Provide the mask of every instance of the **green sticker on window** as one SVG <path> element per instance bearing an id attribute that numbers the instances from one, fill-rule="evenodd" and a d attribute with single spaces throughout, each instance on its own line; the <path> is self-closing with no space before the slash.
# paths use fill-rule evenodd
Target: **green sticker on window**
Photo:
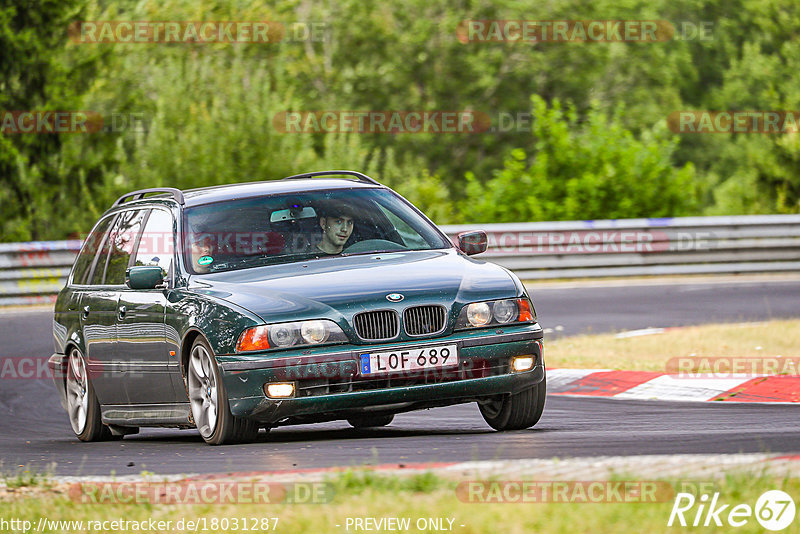
<path id="1" fill-rule="evenodd" d="M 205 265 L 211 264 L 213 262 L 213 258 L 210 256 L 203 256 L 198 259 L 197 263 L 204 266 Z"/>

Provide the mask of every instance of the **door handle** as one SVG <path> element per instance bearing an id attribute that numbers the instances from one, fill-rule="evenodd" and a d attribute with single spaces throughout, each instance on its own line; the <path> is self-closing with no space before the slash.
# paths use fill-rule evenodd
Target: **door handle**
<path id="1" fill-rule="evenodd" d="M 87 305 L 83 307 L 82 315 L 85 320 L 89 315 L 90 311 L 90 306 Z"/>
<path id="2" fill-rule="evenodd" d="M 118 314 L 120 319 L 123 319 L 126 314 L 127 311 L 126 306 L 120 306 L 118 310 Z"/>

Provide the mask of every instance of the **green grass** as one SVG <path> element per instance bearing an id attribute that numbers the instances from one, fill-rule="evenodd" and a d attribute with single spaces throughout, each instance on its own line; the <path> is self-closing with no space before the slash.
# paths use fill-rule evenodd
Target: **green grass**
<path id="1" fill-rule="evenodd" d="M 411 519 L 410 532 L 418 532 L 415 523 L 420 518 L 453 518 L 453 533 L 509 533 L 552 532 L 556 533 L 659 532 L 697 531 L 702 532 L 730 532 L 732 527 L 666 527 L 674 501 L 651 503 L 581 504 L 573 503 L 481 504 L 464 502 L 455 495 L 456 481 L 442 478 L 430 472 L 402 477 L 366 471 L 348 471 L 330 478 L 329 482 L 337 491 L 327 504 L 214 505 L 82 504 L 74 502 L 57 488 L 43 489 L 34 496 L 14 498 L 0 502 L 0 517 L 28 520 L 35 525 L 43 515 L 51 520 L 100 521 L 122 519 L 133 521 L 194 519 L 203 518 L 209 523 L 213 518 L 279 517 L 277 532 L 299 533 L 355 532 L 346 528 L 348 518 L 406 517 Z M 767 490 L 781 489 L 800 502 L 800 479 L 760 475 L 729 474 L 715 484 L 721 503 L 754 505 L 759 496 Z M 764 531 L 752 517 L 746 526 L 734 530 L 744 533 Z M 783 532 L 800 532 L 797 521 Z M 691 523 L 697 507 L 685 515 Z M 681 480 L 670 480 L 673 485 L 681 484 Z"/>
<path id="2" fill-rule="evenodd" d="M 332 484 L 336 494 L 353 496 L 362 494 L 369 491 L 403 493 L 401 492 L 420 493 L 432 493 L 444 487 L 455 486 L 453 482 L 442 478 L 429 471 L 424 473 L 407 476 L 387 476 L 368 470 L 348 470 L 331 479 Z"/>
<path id="3" fill-rule="evenodd" d="M 51 473 L 49 469 L 42 472 L 36 470 L 32 470 L 28 467 L 20 466 L 12 473 L 5 472 L 0 465 L 0 476 L 6 488 L 15 489 L 30 487 L 49 486 L 51 483 Z"/>
<path id="4" fill-rule="evenodd" d="M 666 371 L 671 358 L 712 358 L 716 357 L 735 358 L 796 358 L 800 356 L 800 319 L 767 321 L 755 324 L 716 324 L 676 328 L 660 334 L 617 339 L 614 334 L 585 335 L 561 338 L 551 342 L 545 341 L 545 360 L 548 367 L 559 368 L 605 368 L 644 371 Z"/>

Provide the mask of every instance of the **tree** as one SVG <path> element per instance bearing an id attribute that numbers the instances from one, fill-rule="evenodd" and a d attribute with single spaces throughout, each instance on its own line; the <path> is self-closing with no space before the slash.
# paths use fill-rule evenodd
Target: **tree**
<path id="1" fill-rule="evenodd" d="M 610 118 L 595 105 L 589 112 L 584 123 L 580 122 L 574 107 L 563 108 L 557 99 L 550 107 L 538 94 L 532 97 L 534 120 L 532 130 L 535 140 L 535 150 L 530 156 L 522 149 L 513 149 L 506 158 L 502 169 L 496 171 L 491 179 L 484 184 L 472 174 L 467 175 L 467 198 L 461 205 L 462 216 L 471 222 L 521 222 L 526 221 L 675 216 L 690 213 L 695 199 L 693 184 L 694 171 L 691 165 L 675 168 L 671 159 L 678 141 L 657 127 L 646 130 L 638 138 L 622 125 L 623 107 Z"/>
<path id="2" fill-rule="evenodd" d="M 68 24 L 81 18 L 84 1 L 78 0 L 43 0 L 36 2 L 24 0 L 8 0 L 0 9 L 0 111 L 79 111 L 82 94 L 93 80 L 100 55 L 83 51 L 79 54 L 65 49 Z M 0 226 L 0 241 L 37 239 L 48 235 L 49 216 L 61 200 L 66 207 L 75 205 L 73 196 L 80 190 L 80 180 L 65 167 L 61 156 L 64 140 L 59 134 L 42 134 L 28 133 L 0 135 L 0 204 L 3 216 Z M 84 177 L 90 171 L 83 162 Z"/>

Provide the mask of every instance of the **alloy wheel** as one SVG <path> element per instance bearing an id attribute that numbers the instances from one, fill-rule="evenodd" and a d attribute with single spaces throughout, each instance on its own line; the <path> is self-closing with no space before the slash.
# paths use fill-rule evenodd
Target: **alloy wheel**
<path id="1" fill-rule="evenodd" d="M 188 377 L 188 389 L 192 412 L 197 427 L 203 437 L 208 438 L 214 433 L 217 423 L 218 406 L 217 385 L 210 354 L 202 345 L 198 345 L 193 348 L 190 358 Z"/>
<path id="2" fill-rule="evenodd" d="M 89 403 L 88 386 L 88 380 L 85 362 L 80 352 L 76 347 L 69 354 L 66 386 L 67 392 L 68 413 L 71 425 L 76 435 L 81 435 L 84 431 L 86 426 Z"/>

